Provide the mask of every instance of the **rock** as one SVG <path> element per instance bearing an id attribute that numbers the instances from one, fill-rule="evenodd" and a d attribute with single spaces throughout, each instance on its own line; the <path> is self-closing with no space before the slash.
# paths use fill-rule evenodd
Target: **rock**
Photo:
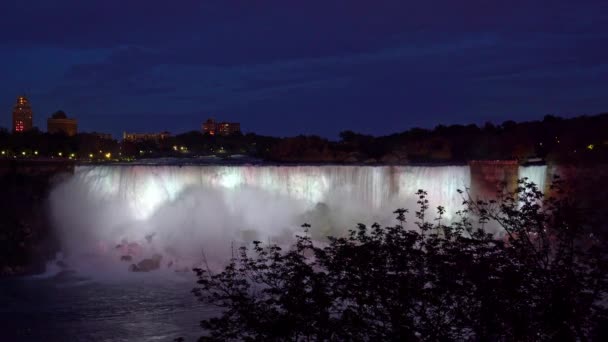
<path id="1" fill-rule="evenodd" d="M 155 255 L 151 258 L 145 259 L 136 264 L 132 264 L 129 269 L 130 271 L 135 272 L 147 272 L 158 269 L 160 268 L 160 264 L 162 259 L 162 255 Z"/>
<path id="2" fill-rule="evenodd" d="M 151 244 L 152 239 L 155 235 L 157 233 L 151 233 L 153 234 L 146 235 L 145 238 L 149 244 L 150 242 Z"/>
<path id="3" fill-rule="evenodd" d="M 132 256 L 128 255 L 124 255 L 122 256 L 121 256 L 120 260 L 123 261 L 128 261 L 126 262 L 132 261 Z"/>

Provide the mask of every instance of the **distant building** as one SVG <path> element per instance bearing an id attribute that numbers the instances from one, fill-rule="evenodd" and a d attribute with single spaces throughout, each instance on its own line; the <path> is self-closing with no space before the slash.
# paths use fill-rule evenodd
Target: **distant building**
<path id="1" fill-rule="evenodd" d="M 216 123 L 214 119 L 213 118 L 209 118 L 206 122 L 204 122 L 202 126 L 202 130 L 204 134 L 215 135 L 216 133 Z"/>
<path id="2" fill-rule="evenodd" d="M 168 138 L 172 135 L 168 132 L 152 133 L 131 133 L 123 132 L 123 141 L 134 142 L 150 141 L 159 142 Z"/>
<path id="3" fill-rule="evenodd" d="M 226 136 L 241 132 L 240 123 L 220 122 L 216 122 L 212 117 L 202 124 L 202 131 L 204 134 L 215 135 L 221 135 Z"/>
<path id="4" fill-rule="evenodd" d="M 69 118 L 66 115 L 63 111 L 58 111 L 50 117 L 47 121 L 47 132 L 53 134 L 59 133 L 63 133 L 69 136 L 73 136 L 77 134 L 77 120 Z"/>
<path id="5" fill-rule="evenodd" d="M 240 127 L 240 123 L 228 123 L 224 122 L 217 125 L 217 129 L 220 135 L 232 135 L 236 133 L 240 133 L 241 131 Z"/>
<path id="6" fill-rule="evenodd" d="M 33 127 L 33 113 L 30 105 L 28 99 L 24 96 L 19 96 L 13 110 L 12 117 L 12 124 L 13 132 L 23 132 L 31 130 Z"/>

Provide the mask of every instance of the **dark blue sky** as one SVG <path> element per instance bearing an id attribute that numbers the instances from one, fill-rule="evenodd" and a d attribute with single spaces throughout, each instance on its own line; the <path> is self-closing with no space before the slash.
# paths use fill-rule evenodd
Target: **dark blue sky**
<path id="1" fill-rule="evenodd" d="M 60 108 L 79 120 L 80 130 L 109 132 L 169 130 L 174 133 L 197 129 L 208 116 L 242 123 L 243 131 L 274 135 L 317 134 L 333 138 L 345 128 L 369 134 L 388 134 L 415 126 L 432 127 L 439 124 L 538 119 L 548 113 L 568 116 L 608 111 L 608 2 L 604 0 L 561 1 L 490 1 L 486 0 L 400 1 L 325 0 L 316 1 L 90 0 L 0 0 L 0 108 L 2 112 L 0 126 L 9 127 L 12 107 L 18 94 L 25 91 L 33 104 L 35 124 L 44 129 L 47 116 Z"/>

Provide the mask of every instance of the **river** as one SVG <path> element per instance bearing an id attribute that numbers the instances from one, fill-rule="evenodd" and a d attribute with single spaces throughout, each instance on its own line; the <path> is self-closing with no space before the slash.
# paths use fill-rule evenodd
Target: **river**
<path id="1" fill-rule="evenodd" d="M 190 292 L 195 282 L 194 276 L 180 276 L 170 280 L 153 278 L 146 274 L 134 274 L 130 281 L 112 282 L 104 282 L 88 280 L 76 277 L 61 277 L 39 278 L 35 277 L 4 279 L 0 280 L 0 322 L 2 322 L 1 341 L 151 341 L 172 341 L 177 337 L 183 337 L 188 341 L 196 340 L 203 332 L 199 326 L 200 320 L 211 316 L 217 309 L 204 306 Z"/>

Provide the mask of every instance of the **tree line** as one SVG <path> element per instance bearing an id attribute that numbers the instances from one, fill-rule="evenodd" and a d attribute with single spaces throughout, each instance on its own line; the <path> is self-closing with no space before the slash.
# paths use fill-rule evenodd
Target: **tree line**
<path id="1" fill-rule="evenodd" d="M 269 161 L 282 162 L 380 163 L 389 164 L 412 163 L 461 163 L 478 159 L 515 159 L 524 162 L 538 158 L 552 162 L 569 163 L 583 162 L 594 163 L 608 161 L 608 114 L 593 115 L 565 119 L 547 114 L 542 121 L 521 122 L 507 121 L 500 124 L 487 123 L 483 125 L 440 125 L 432 129 L 414 128 L 398 133 L 376 137 L 351 131 L 342 131 L 337 141 L 314 135 L 304 135 L 282 138 L 258 135 L 253 133 L 243 134 L 239 133 L 228 136 L 210 136 L 197 131 L 188 132 L 157 140 L 122 142 L 93 133 L 84 133 L 69 137 L 59 134 L 46 134 L 35 130 L 21 134 L 11 134 L 6 130 L 0 130 L 0 149 L 16 157 L 37 155 L 58 157 L 60 153 L 64 157 L 72 155 L 78 159 L 104 160 L 105 154 L 110 153 L 111 159 L 131 160 L 141 158 L 168 157 L 189 157 L 212 155 L 227 157 L 237 154 L 247 155 Z"/>

